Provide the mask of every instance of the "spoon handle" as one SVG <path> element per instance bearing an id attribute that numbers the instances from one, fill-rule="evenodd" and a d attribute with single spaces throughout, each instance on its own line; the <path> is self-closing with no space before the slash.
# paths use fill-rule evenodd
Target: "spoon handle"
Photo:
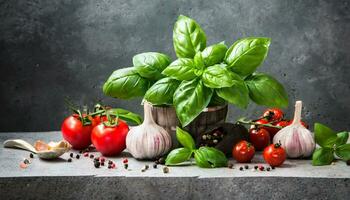
<path id="1" fill-rule="evenodd" d="M 20 139 L 16 139 L 12 140 L 7 140 L 3 143 L 4 147 L 9 148 L 18 148 L 26 150 L 32 152 L 36 154 L 37 152 L 36 150 L 32 145 L 25 141 Z"/>

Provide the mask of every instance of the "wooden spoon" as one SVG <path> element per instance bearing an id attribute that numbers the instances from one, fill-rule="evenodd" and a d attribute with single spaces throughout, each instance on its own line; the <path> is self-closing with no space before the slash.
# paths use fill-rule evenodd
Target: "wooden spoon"
<path id="1" fill-rule="evenodd" d="M 59 157 L 69 150 L 69 148 L 56 148 L 49 150 L 45 150 L 37 151 L 32 145 L 25 141 L 20 139 L 15 139 L 13 140 L 7 140 L 3 143 L 4 147 L 9 148 L 17 148 L 29 151 L 38 155 L 39 158 L 46 159 L 55 159 Z"/>

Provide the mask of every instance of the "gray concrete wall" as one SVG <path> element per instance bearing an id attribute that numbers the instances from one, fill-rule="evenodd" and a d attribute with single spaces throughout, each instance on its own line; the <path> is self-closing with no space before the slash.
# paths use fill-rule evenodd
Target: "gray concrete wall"
<path id="1" fill-rule="evenodd" d="M 316 121 L 326 123 L 339 130 L 350 129 L 350 82 L 349 78 L 350 70 L 350 2 L 346 0 L 222 0 L 210 1 L 150 0 L 146 1 L 136 0 L 114 1 L 92 0 L 60 0 L 50 1 L 42 0 L 12 1 L 0 0 L 0 117 L 0 131 L 29 131 L 58 130 L 63 119 L 68 113 L 63 102 L 64 96 L 69 96 L 78 103 L 91 105 L 93 101 L 100 101 L 142 113 L 142 106 L 136 106 L 141 100 L 125 101 L 104 97 L 100 88 L 113 69 L 131 66 L 131 59 L 134 54 L 146 51 L 158 51 L 168 53 L 175 59 L 172 43 L 172 27 L 178 15 L 182 14 L 190 16 L 198 21 L 206 32 L 209 44 L 224 40 L 229 44 L 239 38 L 249 36 L 266 36 L 272 38 L 270 53 L 266 61 L 260 69 L 273 75 L 285 85 L 292 103 L 297 99 L 305 100 L 305 120 L 312 124 Z M 231 106 L 228 119 L 233 120 L 240 116 L 256 116 L 263 108 L 252 103 L 247 110 L 240 110 Z"/>

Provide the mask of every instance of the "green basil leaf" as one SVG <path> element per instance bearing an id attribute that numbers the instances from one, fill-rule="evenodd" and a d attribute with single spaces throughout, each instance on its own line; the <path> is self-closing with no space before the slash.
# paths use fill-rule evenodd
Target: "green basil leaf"
<path id="1" fill-rule="evenodd" d="M 155 52 L 148 52 L 144 53 L 138 54 L 133 57 L 133 62 L 134 66 L 139 74 L 143 77 L 153 80 L 158 80 L 163 77 L 165 77 L 160 73 L 170 64 L 171 60 L 170 57 L 164 54 L 159 53 Z"/>
<path id="2" fill-rule="evenodd" d="M 144 97 L 147 101 L 151 102 L 154 105 L 172 105 L 173 101 L 173 95 L 180 83 L 181 82 L 172 78 L 167 77 L 159 80 L 150 87 L 147 91 Z"/>
<path id="3" fill-rule="evenodd" d="M 315 139 L 316 143 L 320 145 L 322 147 L 327 147 L 332 148 L 335 143 L 336 143 L 337 139 L 337 135 L 335 131 L 328 127 L 324 125 L 319 123 L 315 123 L 314 125 Z"/>
<path id="4" fill-rule="evenodd" d="M 194 68 L 196 69 L 195 73 L 197 76 L 201 76 L 203 72 L 203 70 L 205 67 L 204 59 L 203 58 L 201 52 L 197 52 L 195 55 L 193 61 L 194 59 Z"/>
<path id="5" fill-rule="evenodd" d="M 227 101 L 219 96 L 218 96 L 217 92 L 214 91 L 214 92 L 210 101 L 209 105 L 208 105 L 209 107 L 214 106 L 221 106 L 226 104 L 227 102 Z"/>
<path id="6" fill-rule="evenodd" d="M 317 166 L 327 165 L 331 164 L 331 163 L 334 159 L 333 150 L 330 148 L 320 148 L 314 151 L 312 158 L 312 165 Z"/>
<path id="7" fill-rule="evenodd" d="M 181 15 L 180 15 L 174 26 L 173 33 L 173 43 L 174 47 L 177 57 L 182 58 L 193 58 L 197 52 L 202 51 L 206 46 L 206 36 L 204 32 L 198 24 L 192 19 L 188 17 Z"/>
<path id="8" fill-rule="evenodd" d="M 221 63 L 222 62 L 224 57 L 227 50 L 227 46 L 223 43 L 218 43 L 205 48 L 201 53 L 203 60 L 205 66 L 210 66 Z"/>
<path id="9" fill-rule="evenodd" d="M 195 151 L 195 156 L 196 164 L 201 167 L 208 168 L 222 167 L 227 166 L 227 161 L 228 161 L 224 153 L 212 147 L 200 147 L 199 149 Z M 197 156 L 197 160 L 196 158 Z"/>
<path id="10" fill-rule="evenodd" d="M 345 161 L 346 161 L 350 160 L 350 144 L 342 144 L 344 145 L 339 145 L 341 146 L 337 147 L 335 151 L 336 155 Z"/>
<path id="11" fill-rule="evenodd" d="M 205 69 L 202 75 L 202 79 L 205 86 L 212 88 L 217 88 L 230 87 L 237 81 L 242 81 L 242 79 L 236 74 L 230 71 L 225 68 L 226 64 L 216 64 Z"/>
<path id="12" fill-rule="evenodd" d="M 119 118 L 128 122 L 134 123 L 138 124 L 138 125 L 142 123 L 142 121 L 143 121 L 141 116 L 137 114 L 124 109 L 118 108 L 114 108 L 107 111 L 112 113 L 118 115 Z"/>
<path id="13" fill-rule="evenodd" d="M 345 131 L 337 133 L 337 139 L 336 143 L 338 146 L 341 145 L 346 144 L 349 137 L 349 132 Z"/>
<path id="14" fill-rule="evenodd" d="M 224 59 L 230 69 L 231 69 L 238 74 L 244 77 L 249 75 L 253 73 L 262 62 L 263 62 L 267 55 L 270 43 L 270 38 L 265 38 L 254 37 L 248 38 L 241 39 L 234 43 L 227 51 Z"/>
<path id="15" fill-rule="evenodd" d="M 176 127 L 176 135 L 177 139 L 182 146 L 191 150 L 195 149 L 195 143 L 191 135 L 187 132 L 178 127 Z"/>
<path id="16" fill-rule="evenodd" d="M 205 87 L 201 80 L 198 78 L 190 81 L 183 81 L 176 90 L 174 94 L 173 101 L 175 107 L 176 113 L 182 126 L 186 126 L 195 118 L 201 113 L 203 109 L 207 107 L 213 94 L 213 89 Z"/>
<path id="17" fill-rule="evenodd" d="M 190 159 L 192 154 L 192 150 L 191 150 L 187 148 L 179 148 L 172 150 L 168 155 L 165 162 L 165 165 L 180 165 L 184 162 Z"/>
<path id="18" fill-rule="evenodd" d="M 183 58 L 179 58 L 173 62 L 167 67 L 163 70 L 162 74 L 173 78 L 179 80 L 191 80 L 195 78 L 196 76 L 194 72 L 194 63 L 193 59 Z"/>
<path id="19" fill-rule="evenodd" d="M 237 81 L 233 86 L 229 87 L 222 88 L 216 89 L 216 93 L 222 98 L 230 103 L 235 105 L 239 107 L 244 109 L 247 108 L 247 107 L 249 103 L 249 92 L 248 88 L 244 82 L 244 81 L 241 82 Z"/>
<path id="20" fill-rule="evenodd" d="M 104 84 L 103 89 L 104 94 L 115 98 L 125 99 L 129 99 L 134 97 L 143 96 L 150 86 L 151 82 L 148 80 L 140 76 L 137 72 L 134 67 L 130 67 L 128 68 L 119 69 L 115 71 L 114 71 L 108 79 Z"/>
<path id="21" fill-rule="evenodd" d="M 288 96 L 283 86 L 277 80 L 270 76 L 262 73 L 255 73 L 247 78 L 246 81 L 249 91 L 249 95 L 252 100 L 259 105 L 263 105 L 271 107 L 287 107 L 288 105 Z"/>

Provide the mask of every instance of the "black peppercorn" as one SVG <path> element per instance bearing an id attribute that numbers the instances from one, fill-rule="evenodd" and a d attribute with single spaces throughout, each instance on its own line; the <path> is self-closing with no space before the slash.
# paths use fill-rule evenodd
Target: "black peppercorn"
<path id="1" fill-rule="evenodd" d="M 97 157 L 93 159 L 95 160 L 93 161 L 99 161 L 99 158 Z"/>
<path id="2" fill-rule="evenodd" d="M 266 170 L 269 171 L 270 171 L 270 167 L 267 167 Z"/>
<path id="3" fill-rule="evenodd" d="M 104 162 L 101 162 L 101 166 L 104 166 Z"/>
<path id="4" fill-rule="evenodd" d="M 110 165 L 113 163 L 110 159 L 108 162 L 109 166 Z"/>
<path id="5" fill-rule="evenodd" d="M 72 162 L 72 159 L 70 158 L 69 157 L 67 161 L 69 162 Z"/>
<path id="6" fill-rule="evenodd" d="M 243 169 L 243 167 L 240 167 L 239 170 L 242 171 Z"/>
<path id="7" fill-rule="evenodd" d="M 81 154 L 84 152 L 81 150 L 78 152 Z"/>
<path id="8" fill-rule="evenodd" d="M 79 159 L 80 157 L 80 155 L 78 153 L 76 156 L 76 159 Z"/>
<path id="9" fill-rule="evenodd" d="M 125 169 L 128 169 L 128 163 L 125 163 L 124 166 Z"/>
<path id="10" fill-rule="evenodd" d="M 350 160 L 347 160 L 346 164 L 349 166 L 350 164 Z"/>
<path id="11" fill-rule="evenodd" d="M 255 167 L 254 165 L 254 169 L 257 170 L 258 168 L 257 164 Z"/>
<path id="12" fill-rule="evenodd" d="M 91 153 L 90 158 L 94 158 L 94 155 L 92 154 Z"/>
<path id="13" fill-rule="evenodd" d="M 34 158 L 34 157 L 33 153 L 30 153 L 30 158 Z"/>
<path id="14" fill-rule="evenodd" d="M 244 166 L 245 169 L 249 169 L 249 166 L 247 165 Z"/>
<path id="15" fill-rule="evenodd" d="M 163 167 L 163 173 L 169 173 L 169 168 L 167 167 Z"/>
<path id="16" fill-rule="evenodd" d="M 100 162 L 99 161 L 95 161 L 94 164 L 95 168 L 99 168 L 100 166 Z"/>
<path id="17" fill-rule="evenodd" d="M 149 169 L 149 165 L 145 165 L 145 168 L 146 170 Z"/>
<path id="18" fill-rule="evenodd" d="M 228 163 L 228 168 L 232 169 L 233 167 L 233 163 Z"/>
<path id="19" fill-rule="evenodd" d="M 24 159 L 23 163 L 26 164 L 30 164 L 29 160 L 28 159 Z"/>
<path id="20" fill-rule="evenodd" d="M 156 169 L 157 168 L 157 164 L 153 164 L 153 168 Z"/>
<path id="21" fill-rule="evenodd" d="M 271 166 L 271 169 L 275 169 L 275 167 L 273 166 Z"/>
<path id="22" fill-rule="evenodd" d="M 70 157 L 73 158 L 74 154 L 72 153 L 70 153 Z"/>
<path id="23" fill-rule="evenodd" d="M 110 165 L 108 165 L 108 169 L 111 169 L 113 167 Z"/>

